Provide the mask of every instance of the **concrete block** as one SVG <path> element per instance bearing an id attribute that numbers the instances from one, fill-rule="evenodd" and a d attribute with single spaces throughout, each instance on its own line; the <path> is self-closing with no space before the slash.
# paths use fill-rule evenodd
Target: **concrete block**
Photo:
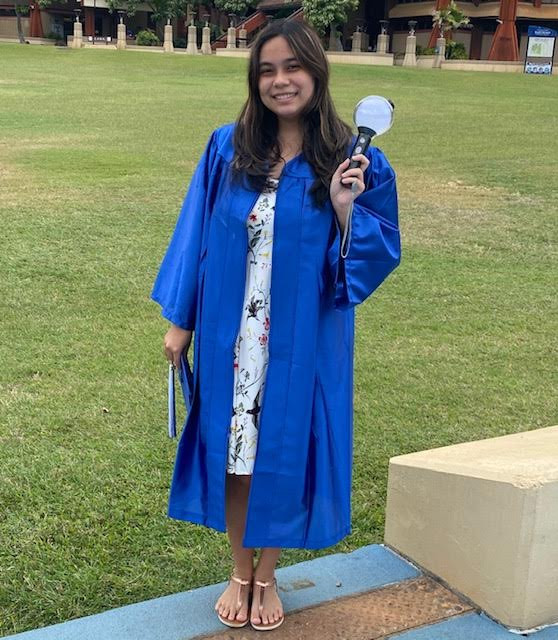
<path id="1" fill-rule="evenodd" d="M 523 630 L 558 622 L 558 426 L 546 428 L 392 457 L 389 464 L 385 535 L 385 543 L 427 571 L 439 577 L 503 625 Z"/>

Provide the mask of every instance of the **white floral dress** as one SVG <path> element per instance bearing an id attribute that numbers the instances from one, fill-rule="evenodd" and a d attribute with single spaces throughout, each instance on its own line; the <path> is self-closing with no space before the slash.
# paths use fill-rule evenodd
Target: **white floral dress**
<path id="1" fill-rule="evenodd" d="M 232 416 L 230 425 L 227 468 L 227 473 L 242 475 L 252 474 L 256 453 L 260 413 L 268 361 L 268 338 L 270 326 L 270 294 L 272 259 L 273 227 L 276 193 L 278 180 L 268 177 L 268 187 L 260 194 L 254 207 L 247 220 L 248 248 L 246 264 L 246 282 L 242 318 L 234 349 L 234 386 Z"/>

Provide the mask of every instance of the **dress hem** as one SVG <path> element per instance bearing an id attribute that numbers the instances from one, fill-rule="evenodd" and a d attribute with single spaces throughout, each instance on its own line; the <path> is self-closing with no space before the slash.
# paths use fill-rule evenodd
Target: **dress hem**
<path id="1" fill-rule="evenodd" d="M 349 525 L 336 534 L 323 539 L 291 539 L 281 540 L 262 537 L 244 537 L 242 543 L 245 548 L 256 547 L 294 548 L 315 549 L 320 549 L 332 546 L 351 533 L 351 526 Z M 168 517 L 178 520 L 187 521 L 214 529 L 222 533 L 226 533 L 226 528 L 216 521 L 208 518 L 201 513 L 178 510 L 169 510 Z"/>
<path id="2" fill-rule="evenodd" d="M 194 512 L 179 510 L 169 509 L 167 516 L 170 518 L 178 520 L 187 521 L 214 529 L 221 532 L 226 533 L 226 526 L 215 520 L 208 518 L 202 514 Z"/>

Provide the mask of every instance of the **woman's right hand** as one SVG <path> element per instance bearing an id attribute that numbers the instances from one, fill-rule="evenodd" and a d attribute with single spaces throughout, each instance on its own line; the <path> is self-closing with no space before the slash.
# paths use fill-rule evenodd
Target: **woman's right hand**
<path id="1" fill-rule="evenodd" d="M 172 362 L 178 369 L 180 365 L 180 357 L 183 352 L 186 358 L 191 341 L 193 332 L 190 330 L 186 330 L 171 323 L 171 327 L 164 336 L 164 350 L 165 356 L 170 363 Z"/>

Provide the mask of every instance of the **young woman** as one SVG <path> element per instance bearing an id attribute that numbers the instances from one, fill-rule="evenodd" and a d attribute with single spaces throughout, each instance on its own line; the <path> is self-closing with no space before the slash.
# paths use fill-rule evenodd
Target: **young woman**
<path id="1" fill-rule="evenodd" d="M 355 156 L 361 166 L 348 170 L 352 131 L 337 115 L 328 89 L 329 65 L 318 36 L 304 22 L 275 22 L 262 31 L 252 47 L 248 74 L 249 96 L 236 122 L 214 130 L 195 172 L 151 295 L 171 324 L 163 342 L 166 358 L 178 367 L 195 334 L 192 403 L 178 447 L 169 501 L 169 516 L 228 532 L 234 565 L 230 583 L 215 605 L 220 621 L 230 626 L 244 626 L 249 620 L 255 629 L 266 630 L 279 626 L 284 619 L 273 573 L 282 547 L 319 548 L 333 545 L 350 532 L 354 307 L 368 297 L 399 263 L 400 255 L 395 174 L 381 151 L 377 147 Z M 253 568 L 254 547 L 262 547 L 257 566 Z M 350 211 L 352 183 L 356 183 L 355 207 Z"/>

